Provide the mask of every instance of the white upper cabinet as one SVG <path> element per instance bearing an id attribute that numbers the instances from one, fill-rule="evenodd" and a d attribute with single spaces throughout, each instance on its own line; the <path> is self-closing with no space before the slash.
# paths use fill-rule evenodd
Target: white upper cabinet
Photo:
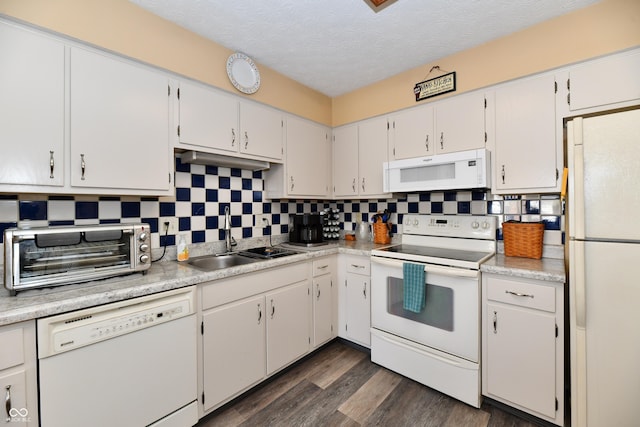
<path id="1" fill-rule="evenodd" d="M 485 122 L 485 112 L 486 104 L 484 92 L 475 92 L 454 97 L 435 104 L 435 154 L 445 153 L 484 148 L 486 143 Z"/>
<path id="2" fill-rule="evenodd" d="M 562 166 L 562 147 L 558 145 L 558 131 L 556 127 L 556 87 L 554 75 L 548 74 L 527 79 L 523 79 L 496 87 L 495 92 L 495 148 L 492 161 L 494 171 L 493 192 L 497 194 L 514 193 L 550 192 L 559 191 L 560 182 L 559 177 Z"/>
<path id="3" fill-rule="evenodd" d="M 391 115 L 389 119 L 389 159 L 402 159 L 429 156 L 437 154 L 484 148 L 486 143 L 485 115 L 486 105 L 485 95 L 481 92 L 475 93 L 462 94 L 449 99 L 407 109 Z"/>
<path id="4" fill-rule="evenodd" d="M 188 149 L 234 155 L 249 158 L 261 158 L 272 161 L 283 161 L 283 151 L 284 119 L 281 111 L 253 102 L 244 100 L 198 83 L 180 81 L 177 95 L 178 123 L 176 129 L 178 137 L 178 147 Z"/>
<path id="5" fill-rule="evenodd" d="M 359 175 L 358 190 L 360 196 L 384 196 L 383 187 L 383 163 L 388 161 L 387 149 L 388 131 L 388 120 L 384 117 L 362 121 L 359 125 L 358 138 L 358 165 Z"/>
<path id="6" fill-rule="evenodd" d="M 567 101 L 572 112 L 588 109 L 602 110 L 625 106 L 629 104 L 633 104 L 640 100 L 640 50 L 636 50 L 615 55 L 600 59 L 587 62 L 569 69 L 569 76 L 568 85 L 569 93 Z M 625 103 L 623 106 L 615 104 Z"/>
<path id="7" fill-rule="evenodd" d="M 333 172 L 334 196 L 339 197 L 352 197 L 358 195 L 358 124 L 353 124 L 334 129 L 333 136 L 334 140 L 333 145 Z"/>
<path id="8" fill-rule="evenodd" d="M 283 157 L 283 115 L 280 111 L 251 102 L 240 101 L 240 153 L 261 157 L 272 160 L 281 161 Z"/>
<path id="9" fill-rule="evenodd" d="M 0 22 L 0 133 L 4 148 L 0 161 L 0 185 L 10 184 L 48 186 L 64 186 L 64 97 L 65 49 L 62 43 L 10 24 Z"/>
<path id="10" fill-rule="evenodd" d="M 330 128 L 293 116 L 288 116 L 285 125 L 286 145 L 285 160 L 284 164 L 272 164 L 270 169 L 265 174 L 265 188 L 268 198 L 308 197 L 313 198 L 326 198 L 329 193 L 330 171 Z"/>
<path id="11" fill-rule="evenodd" d="M 402 159 L 429 156 L 435 154 L 434 125 L 434 110 L 433 105 L 429 104 L 408 109 L 401 111 L 390 116 L 389 143 L 389 159 Z"/>
<path id="12" fill-rule="evenodd" d="M 383 193 L 383 164 L 388 158 L 387 138 L 388 132 L 388 120 L 384 117 L 379 117 L 334 129 L 333 161 L 334 196 L 341 198 L 356 197 L 387 197 L 388 194 Z"/>
<path id="13" fill-rule="evenodd" d="M 176 95 L 178 99 L 178 118 L 179 122 L 177 132 L 180 144 L 193 145 L 195 149 L 201 148 L 239 152 L 239 99 L 196 83 L 181 81 Z"/>
<path id="14" fill-rule="evenodd" d="M 167 76 L 153 70 L 107 55 L 73 47 L 71 51 L 70 112 L 71 164 L 71 186 L 76 187 L 120 189 L 131 189 L 154 193 L 170 190 L 170 166 L 171 162 L 168 130 L 169 124 L 169 86 Z"/>

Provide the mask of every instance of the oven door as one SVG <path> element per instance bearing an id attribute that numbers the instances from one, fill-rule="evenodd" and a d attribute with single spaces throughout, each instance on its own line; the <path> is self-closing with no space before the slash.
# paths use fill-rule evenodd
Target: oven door
<path id="1" fill-rule="evenodd" d="M 419 314 L 403 309 L 403 261 L 372 256 L 371 261 L 372 293 L 372 327 L 441 351 L 475 362 L 479 362 L 479 314 L 480 276 L 479 271 L 459 268 L 425 264 L 426 306 Z"/>

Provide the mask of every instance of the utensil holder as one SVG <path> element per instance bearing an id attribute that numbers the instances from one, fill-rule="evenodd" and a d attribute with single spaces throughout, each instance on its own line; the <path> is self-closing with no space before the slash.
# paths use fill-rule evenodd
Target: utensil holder
<path id="1" fill-rule="evenodd" d="M 373 224 L 373 230 L 374 234 L 373 238 L 373 242 L 377 244 L 389 244 L 391 241 L 390 233 L 391 227 L 391 223 L 385 223 L 380 221 Z"/>

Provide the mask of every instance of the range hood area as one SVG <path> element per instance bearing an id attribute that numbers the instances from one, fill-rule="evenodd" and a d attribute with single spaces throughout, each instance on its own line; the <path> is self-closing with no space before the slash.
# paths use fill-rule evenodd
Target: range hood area
<path id="1" fill-rule="evenodd" d="M 218 154 L 193 151 L 186 151 L 180 154 L 182 163 L 188 163 L 206 165 L 224 167 L 245 169 L 255 171 L 262 170 L 266 170 L 270 168 L 270 162 L 265 161 L 229 156 Z"/>

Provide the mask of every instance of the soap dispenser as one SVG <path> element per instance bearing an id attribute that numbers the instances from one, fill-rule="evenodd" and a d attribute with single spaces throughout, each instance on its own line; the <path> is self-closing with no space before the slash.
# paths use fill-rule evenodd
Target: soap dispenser
<path id="1" fill-rule="evenodd" d="M 187 261 L 189 258 L 189 252 L 185 236 L 184 234 L 180 234 L 179 239 L 179 241 L 177 247 L 177 260 L 180 261 Z"/>

